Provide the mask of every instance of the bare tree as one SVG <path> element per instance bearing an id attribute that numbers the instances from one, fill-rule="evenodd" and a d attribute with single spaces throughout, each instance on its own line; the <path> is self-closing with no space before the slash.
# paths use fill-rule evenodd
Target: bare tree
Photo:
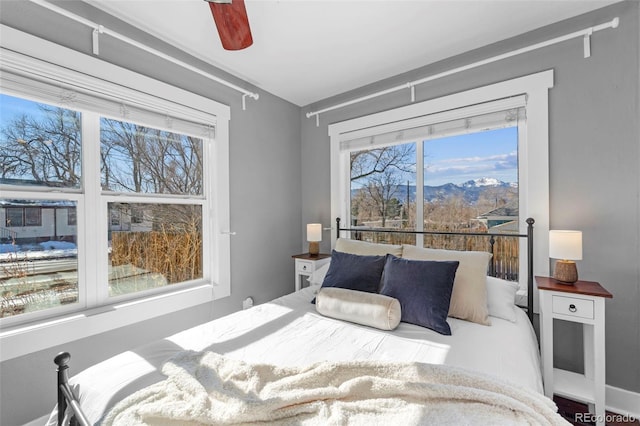
<path id="1" fill-rule="evenodd" d="M 372 175 L 383 173 L 388 170 L 394 169 L 400 172 L 412 172 L 409 165 L 411 164 L 415 165 L 415 152 L 413 144 L 403 144 L 368 150 L 364 150 L 351 153 L 350 158 L 351 182 L 364 179 Z"/>
<path id="2" fill-rule="evenodd" d="M 385 227 L 388 216 L 390 203 L 397 193 L 399 185 L 401 181 L 401 177 L 391 169 L 388 169 L 383 172 L 369 177 L 369 182 L 365 189 L 369 196 L 374 202 L 381 220 L 381 226 Z"/>
<path id="3" fill-rule="evenodd" d="M 352 209 L 359 219 L 367 217 L 371 219 L 374 212 L 381 219 L 383 228 L 386 224 L 386 220 L 390 214 L 389 209 L 391 200 L 395 198 L 400 184 L 406 173 L 413 173 L 415 165 L 415 153 L 414 144 L 403 144 L 368 150 L 364 150 L 351 153 L 350 159 L 351 173 L 351 182 L 360 182 L 361 187 L 352 200 Z"/>
<path id="4" fill-rule="evenodd" d="M 16 118 L 0 129 L 2 136 L 0 140 L 0 176 L 5 179 L 19 179 L 32 180 L 38 183 L 54 186 L 66 186 L 75 187 L 80 185 L 81 175 L 81 118 L 80 113 L 63 108 L 39 105 L 41 114 L 35 115 L 29 115 L 25 114 Z"/>
<path id="5" fill-rule="evenodd" d="M 200 139 L 112 119 L 103 119 L 101 137 L 102 171 L 103 187 L 114 190 L 149 193 L 194 194 L 202 194 L 202 160 L 203 147 Z"/>

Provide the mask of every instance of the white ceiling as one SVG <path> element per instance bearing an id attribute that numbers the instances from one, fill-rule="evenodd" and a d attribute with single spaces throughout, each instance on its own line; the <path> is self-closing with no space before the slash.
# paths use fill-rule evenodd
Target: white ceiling
<path id="1" fill-rule="evenodd" d="M 233 74 L 262 89 L 301 106 L 492 43 L 617 2 L 614 0 L 299 0 L 245 0 L 254 42 L 252 46 L 242 51 L 226 51 L 222 48 L 207 2 L 199 0 L 84 0 L 89 3 L 209 63 Z"/>

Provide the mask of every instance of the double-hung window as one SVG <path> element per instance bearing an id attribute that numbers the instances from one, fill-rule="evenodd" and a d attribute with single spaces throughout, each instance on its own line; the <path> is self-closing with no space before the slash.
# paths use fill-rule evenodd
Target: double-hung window
<path id="1" fill-rule="evenodd" d="M 68 50 L 62 57 L 91 71 L 78 72 L 2 48 L 2 80 L 0 89 L 0 288 L 2 294 L 1 319 L 5 337 L 22 332 L 21 323 L 49 323 L 52 318 L 77 318 L 77 313 L 92 312 L 84 320 L 105 316 L 98 329 L 103 330 L 229 295 L 229 276 L 228 223 L 228 108 L 210 100 Z M 128 77 L 127 81 L 110 82 L 112 74 Z M 105 318 L 118 309 L 122 310 L 116 321 Z M 28 39 L 35 47 L 42 41 Z"/>
<path id="2" fill-rule="evenodd" d="M 416 233 L 412 231 L 507 234 L 525 233 L 527 217 L 536 219 L 536 259 L 546 258 L 545 230 L 548 226 L 547 90 L 551 85 L 552 72 L 546 72 L 335 124 L 330 126 L 332 165 L 332 214 L 357 231 L 357 237 L 373 241 L 461 250 L 487 250 L 489 239 L 481 236 L 445 237 L 441 235 Z M 497 238 L 494 254 L 495 275 L 518 281 L 520 270 L 524 270 L 525 256 L 519 256 L 524 242 L 514 238 Z M 404 234 L 365 232 L 372 228 L 410 231 Z"/>

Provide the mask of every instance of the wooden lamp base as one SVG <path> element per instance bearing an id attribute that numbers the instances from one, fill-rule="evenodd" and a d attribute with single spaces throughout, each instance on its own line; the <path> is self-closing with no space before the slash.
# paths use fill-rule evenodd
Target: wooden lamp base
<path id="1" fill-rule="evenodd" d="M 556 280 L 562 283 L 571 285 L 578 280 L 578 276 L 576 264 L 574 261 L 562 260 L 557 260 L 555 266 L 553 277 Z"/>
<path id="2" fill-rule="evenodd" d="M 319 242 L 315 241 L 311 241 L 313 242 L 309 242 L 309 247 L 308 251 L 310 255 L 315 256 L 319 254 Z"/>

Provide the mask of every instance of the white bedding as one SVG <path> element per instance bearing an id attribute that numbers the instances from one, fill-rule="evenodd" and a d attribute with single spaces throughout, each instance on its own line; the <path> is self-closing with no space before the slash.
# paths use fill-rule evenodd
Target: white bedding
<path id="1" fill-rule="evenodd" d="M 163 366 L 167 379 L 141 390 L 117 404 L 104 420 L 103 426 L 145 426 L 149 425 L 182 426 L 186 424 L 213 425 L 253 425 L 257 424 L 311 426 L 342 425 L 482 425 L 570 425 L 556 411 L 556 405 L 543 395 L 482 374 L 444 365 L 375 361 L 322 362 L 302 367 L 281 367 L 268 364 L 250 364 L 207 351 L 200 352 L 182 351 Z"/>
<path id="2" fill-rule="evenodd" d="M 489 374 L 541 393 L 542 389 L 538 348 L 535 335 L 525 313 L 518 309 L 515 323 L 491 317 L 492 326 L 486 326 L 448 317 L 452 332 L 452 336 L 444 336 L 425 328 L 405 323 L 392 331 L 383 331 L 321 316 L 310 301 L 313 297 L 312 287 L 193 328 L 179 333 L 171 337 L 116 356 L 82 372 L 71 379 L 71 383 L 89 420 L 93 423 L 98 421 L 115 403 L 137 390 L 164 379 L 160 371 L 165 360 L 185 349 L 195 351 L 210 350 L 234 359 L 255 363 L 273 364 L 277 366 L 302 366 L 321 361 L 376 360 L 444 364 Z M 47 424 L 55 424 L 55 412 Z"/>

